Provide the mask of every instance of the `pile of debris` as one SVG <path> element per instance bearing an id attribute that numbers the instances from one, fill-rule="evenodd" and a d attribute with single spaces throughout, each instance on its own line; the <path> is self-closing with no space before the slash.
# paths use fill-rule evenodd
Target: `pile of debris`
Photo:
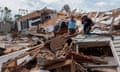
<path id="1" fill-rule="evenodd" d="M 52 14 L 51 18 L 44 21 L 43 24 L 39 25 L 37 23 L 37 25 L 34 30 L 30 29 L 27 33 L 20 36 L 18 32 L 17 35 L 19 36 L 13 35 L 12 34 L 13 37 L 8 38 L 7 42 L 3 41 L 7 44 L 7 48 L 0 48 L 1 54 L 4 55 L 0 58 L 8 57 L 9 58 L 2 62 L 2 72 L 32 72 L 32 69 L 37 67 L 39 71 L 40 70 L 45 70 L 49 72 L 111 72 L 117 72 L 116 68 L 119 67 L 117 63 L 110 45 L 107 41 L 98 41 L 102 39 L 106 40 L 104 36 L 100 36 L 100 39 L 98 35 L 93 35 L 93 40 L 90 40 L 92 37 L 88 37 L 79 36 L 80 32 L 72 35 L 68 35 L 67 22 L 70 16 L 74 14 L 75 18 L 80 17 L 81 17 L 82 13 L 76 14 L 76 9 L 72 11 L 71 12 L 68 6 L 66 11 L 66 5 L 62 10 L 61 12 L 52 12 Z M 94 25 L 92 28 L 91 33 L 103 34 L 120 34 L 119 32 L 120 24 L 120 9 L 116 9 L 106 12 L 90 12 L 89 11 L 88 16 L 93 19 Z M 28 21 L 36 22 L 37 20 L 39 24 L 39 19 L 35 20 L 31 20 L 34 14 L 34 12 L 30 15 L 31 19 Z M 39 18 L 39 11 L 35 12 L 35 17 L 37 17 L 33 19 Z M 19 48 L 19 46 L 22 42 L 25 45 Z M 28 19 L 25 19 L 29 17 L 25 16 L 24 15 L 23 20 L 27 20 Z M 50 14 L 48 11 L 47 17 L 49 17 L 49 15 L 51 15 L 51 11 Z M 20 20 L 22 23 L 22 19 L 21 19 L 17 21 L 19 25 Z M 44 18 L 44 12 L 42 12 L 42 18 Z M 18 31 L 23 29 L 21 27 Z M 65 9 L 66 12 L 62 11 Z"/>
<path id="2" fill-rule="evenodd" d="M 109 10 L 111 11 L 99 12 L 91 12 L 89 13 L 89 17 L 92 18 L 93 22 L 94 20 L 95 26 L 94 24 L 92 33 L 105 33 L 109 34 L 107 33 L 111 34 L 114 33 L 114 35 L 117 30 L 117 33 L 115 34 L 119 34 L 120 22 L 120 9 L 118 8 L 119 9 Z"/>
<path id="3" fill-rule="evenodd" d="M 46 70 L 48 70 L 50 72 L 62 72 L 60 71 L 65 72 L 110 72 L 109 70 L 111 70 L 111 72 L 117 72 L 116 71 L 116 66 L 118 65 L 114 65 L 115 62 L 115 58 L 114 60 L 113 54 L 110 47 L 109 48 L 109 43 L 108 46 L 104 44 L 106 44 L 105 42 L 102 46 L 102 43 L 101 46 L 96 47 L 94 44 L 93 47 L 89 47 L 89 43 L 87 47 L 86 45 L 85 48 L 80 45 L 79 48 L 80 48 L 79 51 L 76 51 L 75 43 L 73 43 L 71 38 L 65 38 L 62 36 L 58 36 L 60 37 L 57 37 L 52 40 L 51 41 L 49 45 L 51 46 L 47 46 L 51 53 L 50 55 L 50 53 L 46 53 L 46 51 L 42 51 L 42 53 L 41 53 L 37 56 L 38 60 L 38 64 L 39 64 L 41 69 Z M 108 50 L 107 51 L 107 52 L 104 51 Z M 51 55 L 52 54 L 54 55 Z M 110 59 L 112 60 L 109 60 Z"/>

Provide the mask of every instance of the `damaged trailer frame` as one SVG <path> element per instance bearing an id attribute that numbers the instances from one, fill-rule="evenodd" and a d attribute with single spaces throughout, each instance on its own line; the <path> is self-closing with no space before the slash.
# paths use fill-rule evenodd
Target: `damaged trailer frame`
<path id="1" fill-rule="evenodd" d="M 75 71 L 80 72 L 87 72 L 86 69 L 79 64 L 73 59 L 66 59 L 68 60 L 60 61 L 60 63 L 58 59 L 57 63 L 54 64 L 54 63 L 49 66 L 47 66 L 46 65 L 45 70 L 47 70 L 51 72 L 77 72 Z"/>
<path id="2" fill-rule="evenodd" d="M 92 37 L 84 38 L 80 38 L 79 34 L 78 36 L 77 36 L 74 38 L 73 39 L 75 44 L 76 52 L 79 53 L 79 48 L 80 50 L 79 45 L 81 43 L 82 43 L 81 46 L 83 44 L 82 48 L 83 47 L 90 47 L 97 46 L 95 47 L 99 46 L 97 47 L 102 46 L 106 46 L 106 45 L 110 46 L 110 48 L 111 50 L 116 63 L 117 64 L 109 65 L 97 65 L 93 66 L 95 65 L 92 66 L 92 65 L 88 67 L 93 68 L 100 68 L 98 67 L 103 68 L 107 67 L 106 68 L 112 67 L 116 67 L 116 72 L 120 72 L 120 61 L 118 56 L 113 42 L 114 40 L 113 41 L 111 37 L 101 37 L 103 36 L 99 37 Z M 116 37 L 118 36 L 114 36 L 112 37 Z M 89 45 L 90 42 L 91 45 Z"/>
<path id="3" fill-rule="evenodd" d="M 111 69 L 111 71 L 110 72 L 119 72 L 120 70 L 119 71 L 120 66 L 120 62 L 113 43 L 113 40 L 110 39 L 112 38 L 105 36 L 94 36 L 94 34 L 92 38 L 92 36 L 84 38 L 82 38 L 78 35 L 79 36 L 73 37 L 72 38 L 74 44 L 75 52 L 70 54 L 71 55 L 68 55 L 72 57 L 68 59 L 64 58 L 66 59 L 62 58 L 64 59 L 58 59 L 47 61 L 46 60 L 45 63 L 46 64 L 42 63 L 44 65 L 42 65 L 40 64 L 39 63 L 39 62 L 41 63 L 39 60 L 38 63 L 41 66 L 40 67 L 40 69 L 46 70 L 50 72 L 89 72 L 88 69 L 92 69 L 90 70 L 94 69 L 93 70 L 98 68 L 101 69 Z M 112 54 L 112 59 L 115 61 L 112 63 L 105 64 L 103 63 L 97 64 L 93 65 L 95 64 L 85 65 L 85 66 L 81 63 L 77 61 L 79 60 L 82 60 L 77 57 L 79 57 L 79 49 L 80 49 L 79 45 L 84 48 L 85 47 L 100 47 L 109 46 L 110 49 Z M 93 61 L 96 60 L 97 60 L 96 58 L 95 60 L 93 56 Z M 98 62 L 100 58 L 98 56 Z M 88 57 L 89 60 L 89 56 L 85 55 L 87 56 L 86 58 Z M 109 72 L 110 71 L 103 71 L 105 72 Z M 77 58 L 79 59 L 77 60 L 77 59 L 74 58 Z M 92 71 L 90 72 L 95 72 L 93 71 Z M 43 63 L 44 61 L 42 61 Z M 101 72 L 101 70 L 99 71 Z M 98 72 L 97 70 L 96 72 Z M 82 57 L 82 54 L 81 55 Z M 90 57 L 91 59 L 91 56 Z M 107 56 L 106 57 L 107 59 Z M 112 70 L 113 68 L 113 71 Z"/>

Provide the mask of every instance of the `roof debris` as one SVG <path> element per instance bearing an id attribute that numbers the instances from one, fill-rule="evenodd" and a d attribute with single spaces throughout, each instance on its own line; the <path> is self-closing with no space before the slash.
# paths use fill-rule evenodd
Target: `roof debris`
<path id="1" fill-rule="evenodd" d="M 76 13 L 76 8 L 72 11 L 70 11 L 69 5 L 65 5 L 60 12 L 57 12 L 53 10 L 46 8 L 33 12 L 29 14 L 16 19 L 16 22 L 18 27 L 18 31 L 11 32 L 10 34 L 4 36 L 4 38 L 1 34 L 0 42 L 1 40 L 0 47 L 0 66 L 2 70 L 0 72 L 32 72 L 36 70 L 36 71 L 45 72 L 111 72 L 117 72 L 117 68 L 119 67 L 119 63 L 117 60 L 116 54 L 112 45 L 111 44 L 114 35 L 120 35 L 120 8 L 108 11 L 100 12 L 89 12 L 88 15 L 93 21 L 94 25 L 93 25 L 89 35 L 83 35 L 83 31 L 83 27 L 79 27 L 82 28 L 78 30 L 82 30 L 78 32 L 77 27 L 76 28 L 76 32 L 75 34 L 69 35 L 68 26 L 68 21 L 71 16 L 75 16 L 75 20 L 81 21 L 79 22 L 80 26 L 82 26 L 81 20 L 81 18 L 83 14 L 82 12 L 78 13 Z M 22 28 L 22 23 L 25 24 Z M 36 23 L 37 19 L 39 22 Z M 27 26 L 27 28 L 24 27 Z"/>

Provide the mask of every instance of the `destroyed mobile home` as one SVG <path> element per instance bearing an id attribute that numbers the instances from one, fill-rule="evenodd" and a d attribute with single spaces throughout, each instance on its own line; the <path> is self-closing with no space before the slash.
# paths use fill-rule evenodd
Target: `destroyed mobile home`
<path id="1" fill-rule="evenodd" d="M 71 15 L 74 15 L 76 19 L 77 18 L 81 16 L 83 12 L 77 13 L 75 13 L 76 10 L 71 11 L 64 8 L 59 12 L 55 12 L 50 10 L 46 8 L 43 9 L 43 10 L 31 13 L 16 20 L 16 27 L 18 32 L 14 32 L 11 34 L 7 36 L 0 36 L 4 38 L 0 38 L 1 42 L 0 62 L 1 72 L 53 72 L 120 72 L 119 67 L 120 69 L 120 60 L 119 62 L 120 54 L 120 29 L 119 31 L 120 23 L 120 10 L 119 8 L 117 9 L 105 12 L 92 12 L 88 13 L 88 16 L 92 18 L 94 24 L 91 30 L 91 35 L 87 36 L 82 35 L 82 33 L 76 32 L 75 34 L 71 35 L 68 34 L 67 23 L 68 20 Z M 41 12 L 43 11 L 44 14 L 44 9 L 46 13 L 43 16 Z M 44 19 L 44 22 L 41 22 L 41 19 Z M 26 31 L 22 33 L 21 29 L 22 30 Z M 29 21 L 28 19 L 29 16 Z"/>

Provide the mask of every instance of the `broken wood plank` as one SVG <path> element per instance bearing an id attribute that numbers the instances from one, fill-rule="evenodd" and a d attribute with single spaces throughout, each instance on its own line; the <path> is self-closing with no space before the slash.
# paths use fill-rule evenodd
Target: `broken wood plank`
<path id="1" fill-rule="evenodd" d="M 79 61 L 84 62 L 88 62 L 98 64 L 107 64 L 107 62 L 103 60 L 98 57 L 93 56 L 89 56 L 81 54 L 77 54 L 76 52 L 70 52 L 67 54 L 67 58 L 72 58 L 73 56 L 73 59 L 78 61 L 79 63 Z"/>
<path id="2" fill-rule="evenodd" d="M 53 64 L 47 67 L 46 65 L 45 69 L 49 70 L 59 68 L 63 66 L 66 66 L 71 64 L 72 60 L 69 59 L 55 64 Z"/>

